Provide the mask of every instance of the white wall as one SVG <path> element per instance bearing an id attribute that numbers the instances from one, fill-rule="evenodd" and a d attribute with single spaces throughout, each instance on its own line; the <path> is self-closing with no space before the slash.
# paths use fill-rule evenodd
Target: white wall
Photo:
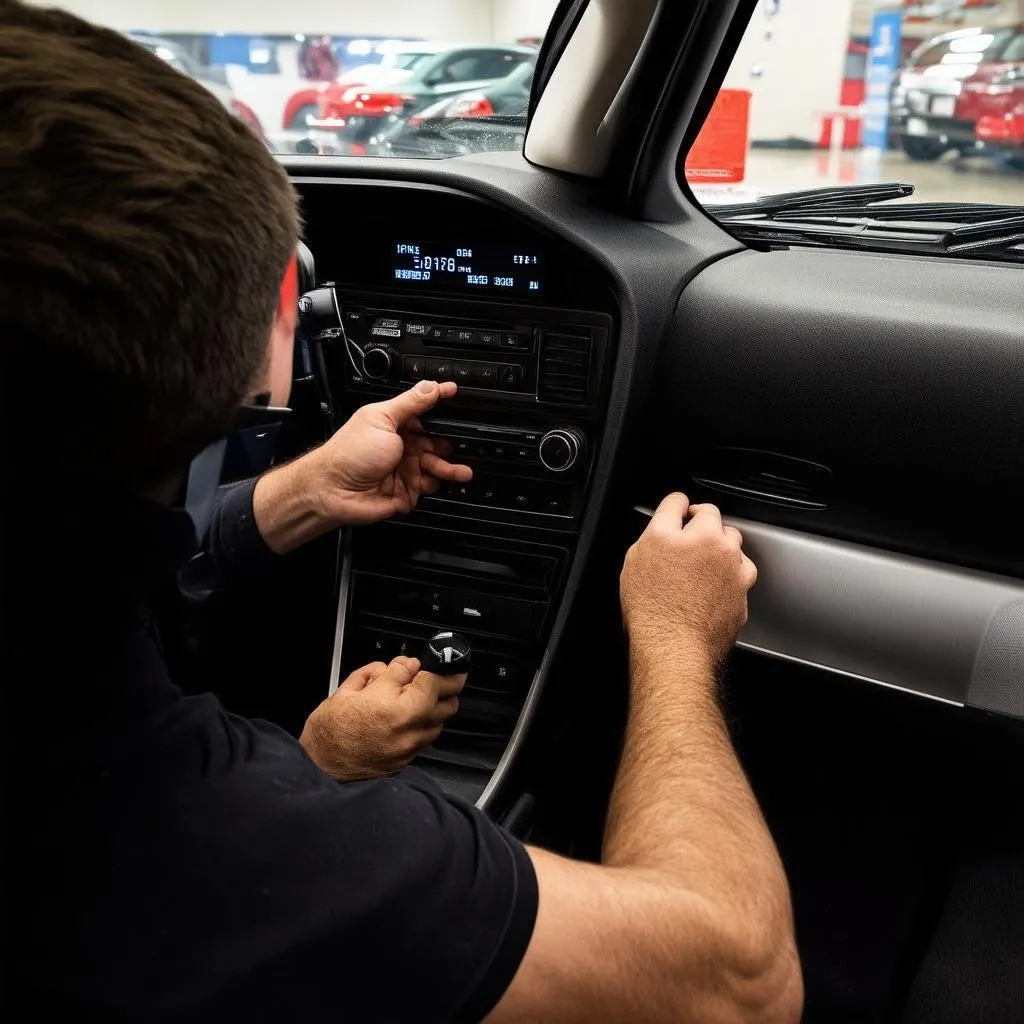
<path id="1" fill-rule="evenodd" d="M 822 124 L 822 112 L 838 105 L 850 29 L 853 0 L 788 0 L 780 5 L 774 18 L 766 16 L 767 4 L 761 0 L 726 77 L 725 87 L 751 90 L 750 138 L 754 141 L 776 141 L 784 139 L 819 140 Z"/>
<path id="2" fill-rule="evenodd" d="M 493 0 L 493 38 L 498 41 L 510 41 L 520 38 L 544 37 L 558 0 Z"/>
<path id="3" fill-rule="evenodd" d="M 297 32 L 412 36 L 454 41 L 490 39 L 492 34 L 492 0 L 291 0 L 104 0 L 60 0 L 54 3 L 88 19 L 121 29 L 141 29 L 156 32 L 216 32 L 292 34 Z"/>

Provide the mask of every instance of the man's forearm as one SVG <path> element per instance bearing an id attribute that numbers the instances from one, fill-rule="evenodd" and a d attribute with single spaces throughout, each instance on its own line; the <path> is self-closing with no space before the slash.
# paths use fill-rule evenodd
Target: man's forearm
<path id="1" fill-rule="evenodd" d="M 712 929 L 728 968 L 741 974 L 778 973 L 779 985 L 787 985 L 794 955 L 791 912 L 786 878 L 766 825 L 734 751 L 716 699 L 715 669 L 705 657 L 634 644 L 631 648 L 632 697 L 624 751 L 611 802 L 602 859 L 609 866 L 644 870 L 665 883 L 668 904 L 673 891 L 699 897 L 710 910 L 704 925 Z M 680 913 L 688 916 L 691 902 Z"/>
<path id="2" fill-rule="evenodd" d="M 328 518 L 321 503 L 317 478 L 313 471 L 312 452 L 291 462 L 271 470 L 257 481 L 253 496 L 253 510 L 257 525 L 268 547 L 277 554 L 285 554 L 329 531 L 339 525 Z"/>

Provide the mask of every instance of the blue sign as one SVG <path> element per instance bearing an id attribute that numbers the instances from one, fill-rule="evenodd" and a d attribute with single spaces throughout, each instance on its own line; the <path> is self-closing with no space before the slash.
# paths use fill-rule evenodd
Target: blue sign
<path id="1" fill-rule="evenodd" d="M 862 145 L 866 148 L 883 150 L 887 147 L 891 88 L 895 73 L 900 63 L 900 47 L 902 20 L 902 11 L 878 11 L 874 17 L 867 64 L 865 112 L 862 135 Z"/>

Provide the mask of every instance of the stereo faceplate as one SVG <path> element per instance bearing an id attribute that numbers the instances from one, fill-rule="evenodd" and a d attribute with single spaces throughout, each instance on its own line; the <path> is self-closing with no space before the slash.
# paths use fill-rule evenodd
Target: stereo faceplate
<path id="1" fill-rule="evenodd" d="M 584 408 L 596 405 L 608 335 L 607 317 L 483 303 L 446 304 L 449 311 L 455 306 L 461 316 L 395 306 L 383 296 L 339 292 L 342 320 L 351 358 L 347 361 L 349 382 L 355 386 L 407 386 L 423 379 L 457 382 L 461 388 L 486 400 L 532 401 L 543 404 Z"/>

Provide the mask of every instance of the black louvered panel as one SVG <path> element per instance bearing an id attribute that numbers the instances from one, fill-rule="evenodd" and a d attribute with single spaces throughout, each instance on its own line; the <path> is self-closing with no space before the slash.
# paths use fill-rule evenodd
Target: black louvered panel
<path id="1" fill-rule="evenodd" d="M 541 400 L 578 404 L 585 404 L 587 400 L 591 366 L 592 341 L 589 335 L 545 332 L 543 338 L 539 386 L 539 392 Z"/>

